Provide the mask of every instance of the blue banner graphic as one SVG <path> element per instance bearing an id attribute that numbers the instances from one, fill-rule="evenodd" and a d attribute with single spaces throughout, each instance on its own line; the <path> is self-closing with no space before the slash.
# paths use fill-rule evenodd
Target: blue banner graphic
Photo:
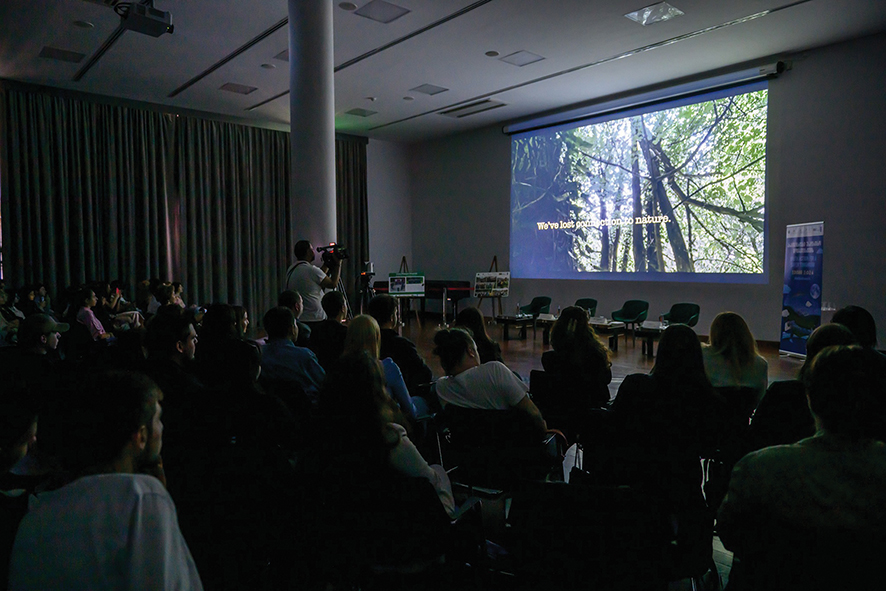
<path id="1" fill-rule="evenodd" d="M 783 304 L 781 324 L 780 352 L 805 356 L 807 338 L 821 323 L 822 266 L 823 256 L 823 222 L 788 225 L 785 252 L 785 271 L 783 291 Z"/>

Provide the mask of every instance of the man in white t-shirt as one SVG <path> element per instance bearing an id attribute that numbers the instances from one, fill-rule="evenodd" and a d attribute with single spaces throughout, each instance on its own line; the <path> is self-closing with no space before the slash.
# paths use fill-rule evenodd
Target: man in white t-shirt
<path id="1" fill-rule="evenodd" d="M 108 372 L 96 376 L 71 403 L 69 418 L 53 441 L 61 448 L 46 450 L 58 458 L 75 479 L 59 489 L 41 493 L 31 499 L 28 513 L 22 521 L 17 533 L 10 563 L 9 590 L 84 590 L 153 589 L 202 590 L 202 584 L 192 557 L 179 528 L 175 506 L 162 481 L 152 475 L 137 472 L 147 470 L 161 477 L 160 452 L 163 428 L 159 400 L 162 395 L 156 384 L 144 375 L 130 372 Z"/>
<path id="2" fill-rule="evenodd" d="M 297 262 L 288 269 L 285 282 L 285 289 L 294 291 L 302 295 L 303 309 L 299 320 L 307 324 L 318 323 L 326 319 L 326 315 L 321 306 L 321 300 L 326 289 L 335 289 L 339 283 L 341 268 L 341 261 L 336 257 L 330 257 L 332 262 L 328 267 L 325 259 L 322 267 L 314 267 L 315 252 L 311 243 L 306 240 L 300 240 L 295 244 L 294 252 Z"/>

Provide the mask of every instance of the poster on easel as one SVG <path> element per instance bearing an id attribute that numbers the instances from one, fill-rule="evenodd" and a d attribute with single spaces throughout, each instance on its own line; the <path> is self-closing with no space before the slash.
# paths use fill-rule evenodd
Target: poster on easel
<path id="1" fill-rule="evenodd" d="M 802 224 L 788 225 L 786 230 L 785 267 L 781 321 L 780 353 L 801 357 L 805 357 L 807 337 L 821 324 L 822 294 L 823 231 L 824 221 Z"/>
<path id="2" fill-rule="evenodd" d="M 474 291 L 474 297 L 507 297 L 509 293 L 510 277 L 510 272 L 480 272 L 475 274 Z"/>
<path id="3" fill-rule="evenodd" d="M 425 276 L 418 273 L 389 273 L 389 296 L 405 298 L 424 297 L 425 293 Z"/>

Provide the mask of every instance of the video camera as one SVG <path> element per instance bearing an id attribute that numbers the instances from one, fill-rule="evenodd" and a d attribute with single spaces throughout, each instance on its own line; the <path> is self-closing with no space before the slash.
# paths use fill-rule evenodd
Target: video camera
<path id="1" fill-rule="evenodd" d="M 335 243 L 330 243 L 329 245 L 316 248 L 317 252 L 321 253 L 321 260 L 327 265 L 335 265 L 339 262 L 348 258 L 347 249 L 344 247 Z"/>

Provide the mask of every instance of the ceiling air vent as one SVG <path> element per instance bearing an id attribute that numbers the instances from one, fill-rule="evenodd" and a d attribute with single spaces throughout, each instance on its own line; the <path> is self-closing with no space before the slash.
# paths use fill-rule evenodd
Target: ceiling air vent
<path id="1" fill-rule="evenodd" d="M 247 95 L 257 90 L 257 87 L 253 87 L 234 83 L 227 83 L 220 87 L 220 90 L 223 90 L 240 94 Z"/>
<path id="2" fill-rule="evenodd" d="M 290 50 L 286 49 L 274 56 L 274 59 L 280 60 L 282 61 L 289 62 L 289 51 Z"/>
<path id="3" fill-rule="evenodd" d="M 385 24 L 389 23 L 409 13 L 411 10 L 380 0 L 373 0 L 354 12 L 354 14 Z"/>
<path id="4" fill-rule="evenodd" d="M 44 46 L 39 55 L 39 57 L 72 63 L 78 63 L 84 59 L 85 54 L 46 46 L 45 46 Z"/>
<path id="5" fill-rule="evenodd" d="M 377 113 L 378 112 L 360 108 L 355 108 L 345 112 L 345 114 L 352 115 L 360 117 L 368 117 Z"/>
<path id="6" fill-rule="evenodd" d="M 461 118 L 473 115 L 501 107 L 507 104 L 491 99 L 486 99 L 473 103 L 442 111 L 438 114 L 453 118 Z"/>
<path id="7" fill-rule="evenodd" d="M 431 84 L 423 84 L 419 86 L 409 90 L 415 92 L 425 94 L 431 96 L 445 92 L 449 90 L 449 89 Z"/>

